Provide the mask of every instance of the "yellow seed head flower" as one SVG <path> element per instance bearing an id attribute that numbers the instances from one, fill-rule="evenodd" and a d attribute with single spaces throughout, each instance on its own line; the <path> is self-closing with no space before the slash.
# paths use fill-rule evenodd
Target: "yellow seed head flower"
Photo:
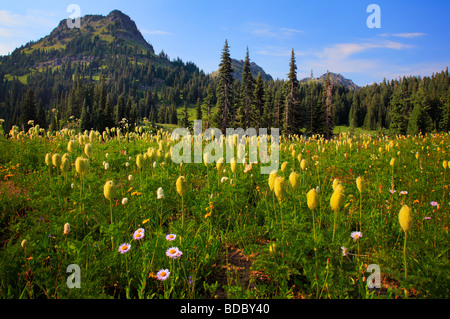
<path id="1" fill-rule="evenodd" d="M 80 174 L 84 174 L 85 172 L 89 170 L 89 160 L 82 157 L 77 157 L 77 159 L 75 161 L 75 167 L 76 171 Z"/>
<path id="2" fill-rule="evenodd" d="M 114 183 L 111 179 L 110 181 L 107 181 L 104 186 L 104 196 L 110 201 L 112 201 L 116 196 L 116 188 Z"/>
<path id="3" fill-rule="evenodd" d="M 291 185 L 294 190 L 297 189 L 298 185 L 299 174 L 293 171 L 293 173 L 292 171 L 289 177 L 289 180 Z"/>
<path id="4" fill-rule="evenodd" d="M 141 169 L 143 167 L 144 163 L 144 158 L 142 154 L 138 154 L 136 158 L 136 164 L 139 169 Z"/>
<path id="5" fill-rule="evenodd" d="M 344 202 L 345 198 L 344 191 L 342 185 L 338 184 L 334 190 L 334 191 L 330 199 L 330 205 L 333 211 L 339 211 L 342 206 Z"/>
<path id="6" fill-rule="evenodd" d="M 297 158 L 300 163 L 302 160 L 302 154 L 298 154 Z"/>
<path id="7" fill-rule="evenodd" d="M 390 166 L 393 167 L 394 167 L 395 163 L 395 158 L 391 158 L 390 162 Z"/>
<path id="8" fill-rule="evenodd" d="M 319 198 L 317 193 L 315 189 L 311 189 L 307 194 L 307 205 L 311 211 L 317 208 L 319 203 Z"/>
<path id="9" fill-rule="evenodd" d="M 221 158 L 216 162 L 216 168 L 219 172 L 221 170 L 223 166 L 224 160 L 225 159 Z"/>
<path id="10" fill-rule="evenodd" d="M 296 155 L 296 151 L 294 150 L 293 149 L 291 154 L 293 159 L 295 160 Z"/>
<path id="11" fill-rule="evenodd" d="M 61 164 L 61 157 L 60 155 L 56 153 L 57 154 L 53 154 L 52 159 L 52 164 L 57 167 L 59 167 Z"/>
<path id="12" fill-rule="evenodd" d="M 284 178 L 282 177 L 276 177 L 275 179 L 274 186 L 274 190 L 275 194 L 279 201 L 281 201 L 284 199 L 285 195 Z"/>
<path id="13" fill-rule="evenodd" d="M 234 157 L 230 160 L 230 164 L 231 170 L 234 174 L 236 171 L 236 167 L 237 163 L 235 158 Z"/>
<path id="14" fill-rule="evenodd" d="M 75 142 L 72 140 L 71 139 L 68 143 L 67 148 L 68 152 L 72 153 L 74 150 L 75 144 L 74 146 Z"/>
<path id="15" fill-rule="evenodd" d="M 448 165 L 448 161 L 446 160 L 444 160 L 443 163 L 443 168 L 446 169 L 447 169 Z"/>
<path id="16" fill-rule="evenodd" d="M 269 253 L 273 255 L 276 254 L 276 245 L 275 243 L 271 243 L 273 244 L 269 245 Z"/>
<path id="17" fill-rule="evenodd" d="M 334 191 L 336 188 L 340 183 L 339 179 L 337 178 L 336 178 L 333 180 L 332 187 Z"/>
<path id="18" fill-rule="evenodd" d="M 65 223 L 64 225 L 64 229 L 63 233 L 66 235 L 68 235 L 70 231 L 70 225 L 69 223 Z"/>
<path id="19" fill-rule="evenodd" d="M 45 162 L 47 166 L 51 165 L 52 163 L 52 155 L 49 153 L 48 152 L 45 156 Z"/>
<path id="20" fill-rule="evenodd" d="M 24 247 L 25 249 L 26 245 L 27 242 L 25 238 L 23 241 L 22 239 L 21 246 L 23 249 Z"/>
<path id="21" fill-rule="evenodd" d="M 357 177 L 356 182 L 357 187 L 360 193 L 362 193 L 363 183 L 362 179 L 360 178 L 362 177 Z"/>
<path id="22" fill-rule="evenodd" d="M 207 167 L 210 163 L 210 153 L 205 153 L 203 157 L 204 163 Z"/>
<path id="23" fill-rule="evenodd" d="M 420 157 L 419 151 L 418 153 L 417 151 L 415 156 L 418 161 Z"/>
<path id="24" fill-rule="evenodd" d="M 86 143 L 85 146 L 84 151 L 86 155 L 86 156 L 91 157 L 92 153 L 92 145 L 90 143 Z"/>
<path id="25" fill-rule="evenodd" d="M 300 163 L 300 166 L 303 171 L 306 167 L 306 162 L 303 158 Z"/>
<path id="26" fill-rule="evenodd" d="M 179 176 L 179 177 L 176 182 L 176 189 L 179 195 L 182 196 L 186 193 L 187 189 L 186 188 L 186 181 L 184 176 Z"/>
<path id="27" fill-rule="evenodd" d="M 268 183 L 269 185 L 270 190 L 273 191 L 274 187 L 274 183 L 277 176 L 277 172 L 276 171 L 272 171 L 269 175 Z"/>
<path id="28" fill-rule="evenodd" d="M 70 168 L 70 162 L 68 158 L 66 157 L 64 157 L 61 162 L 60 169 L 64 172 L 68 172 Z"/>
<path id="29" fill-rule="evenodd" d="M 284 172 L 285 172 L 288 162 L 283 162 L 281 166 L 281 171 Z"/>
<path id="30" fill-rule="evenodd" d="M 403 205 L 399 213 L 399 221 L 400 225 L 404 232 L 408 231 L 410 227 L 411 221 L 412 221 L 411 214 L 409 206 L 405 205 Z"/>

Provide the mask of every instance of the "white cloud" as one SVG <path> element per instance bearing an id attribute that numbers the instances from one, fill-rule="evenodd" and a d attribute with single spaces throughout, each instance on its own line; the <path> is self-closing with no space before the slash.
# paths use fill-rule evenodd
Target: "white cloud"
<path id="1" fill-rule="evenodd" d="M 421 37 L 426 35 L 426 33 L 414 32 L 410 32 L 412 33 L 396 33 L 392 34 L 386 33 L 381 34 L 381 36 L 386 37 L 393 36 L 391 37 L 408 38 L 414 38 Z"/>
<path id="2" fill-rule="evenodd" d="M 157 30 L 152 30 L 142 29 L 140 30 L 142 34 L 155 35 L 173 35 L 173 33 L 167 31 Z"/>
<path id="3" fill-rule="evenodd" d="M 272 37 L 281 38 L 279 37 L 287 38 L 300 33 L 304 33 L 304 31 L 302 30 L 291 28 L 276 28 L 268 24 L 262 23 L 248 23 L 245 27 L 246 31 L 254 35 L 262 36 L 267 37 Z"/>
<path id="4" fill-rule="evenodd" d="M 0 10 L 0 55 L 6 55 L 18 47 L 25 44 L 31 40 L 36 40 L 50 33 L 53 28 L 57 26 L 60 20 L 55 12 L 46 12 L 39 10 L 26 10 L 26 14 L 17 14 L 7 10 Z"/>
<path id="5" fill-rule="evenodd" d="M 42 14 L 34 11 L 23 15 L 13 13 L 7 10 L 0 10 L 0 25 L 2 26 L 14 28 L 19 27 L 37 27 L 35 26 L 44 27 L 51 27 L 51 26 L 55 27 L 55 20 L 52 14 L 53 19 L 49 18 L 51 16 Z"/>
<path id="6" fill-rule="evenodd" d="M 390 61 L 386 61 L 379 53 L 388 50 L 399 51 L 413 48 L 414 46 L 398 42 L 385 40 L 387 41 L 360 42 L 350 43 L 340 43 L 328 46 L 305 56 L 299 63 L 309 69 L 313 69 L 315 73 L 321 74 L 326 72 L 326 70 L 333 72 L 344 74 L 363 74 L 370 77 L 376 74 L 382 74 L 396 70 L 398 68 Z"/>

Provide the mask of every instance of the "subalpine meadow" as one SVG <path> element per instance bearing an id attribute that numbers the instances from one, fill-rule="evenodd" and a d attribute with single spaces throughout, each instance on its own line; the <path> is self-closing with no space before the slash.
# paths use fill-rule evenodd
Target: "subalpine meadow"
<path id="1" fill-rule="evenodd" d="M 202 163 L 173 164 L 170 151 L 177 142 L 171 139 L 170 130 L 148 124 L 129 132 L 113 128 L 102 132 L 65 129 L 51 132 L 33 125 L 26 133 L 15 126 L 10 132 L 1 131 L 0 174 L 0 298 L 308 298 L 447 298 L 449 294 L 448 219 L 450 202 L 448 165 L 450 138 L 448 133 L 400 136 L 344 132 L 327 139 L 320 135 L 309 137 L 286 135 L 280 136 L 278 172 L 269 175 L 260 173 L 261 163 L 219 161 L 206 165 Z M 78 265 L 78 287 L 72 271 L 67 272 L 68 265 Z M 378 276 L 380 287 L 368 288 L 368 276 L 375 284 Z M 379 267 L 379 273 L 366 271 L 371 264 Z M 231 137 L 220 142 L 236 145 L 237 140 Z M 245 142 L 248 153 L 249 138 Z"/>

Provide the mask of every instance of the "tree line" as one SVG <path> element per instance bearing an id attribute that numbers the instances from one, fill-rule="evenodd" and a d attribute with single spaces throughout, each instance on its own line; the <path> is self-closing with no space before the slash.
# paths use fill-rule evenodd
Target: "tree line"
<path id="1" fill-rule="evenodd" d="M 264 81 L 260 75 L 253 77 L 250 68 L 250 54 L 247 47 L 241 81 L 234 79 L 228 42 L 224 43 L 219 66 L 219 76 L 214 78 L 207 75 L 191 62 L 184 62 L 179 58 L 172 60 L 162 51 L 158 56 L 121 46 L 110 46 L 107 55 L 98 55 L 103 49 L 95 43 L 76 39 L 68 48 L 73 54 L 83 46 L 83 54 L 93 57 L 87 62 L 79 62 L 67 59 L 56 66 L 46 66 L 41 71 L 26 73 L 26 82 L 21 76 L 27 71 L 25 67 L 47 58 L 44 51 L 37 50 L 25 55 L 26 46 L 13 52 L 11 56 L 1 57 L 0 74 L 0 117 L 5 120 L 4 126 L 7 131 L 12 125 L 22 125 L 26 128 L 30 120 L 44 128 L 54 129 L 65 126 L 72 126 L 81 130 L 92 129 L 102 131 L 107 127 L 126 126 L 131 130 L 145 119 L 151 122 L 176 124 L 186 127 L 192 126 L 189 110 L 193 109 L 195 119 L 203 119 L 204 128 L 217 127 L 224 131 L 227 127 L 280 128 L 281 132 L 288 134 L 321 134 L 330 139 L 335 125 L 344 125 L 395 134 L 415 134 L 450 130 L 450 79 L 448 69 L 426 77 L 412 76 L 383 81 L 354 90 L 335 82 L 328 72 L 324 80 L 313 79 L 312 70 L 310 79 L 299 81 L 294 49 L 292 51 L 286 80 Z M 62 55 L 51 50 L 49 56 L 64 59 Z"/>

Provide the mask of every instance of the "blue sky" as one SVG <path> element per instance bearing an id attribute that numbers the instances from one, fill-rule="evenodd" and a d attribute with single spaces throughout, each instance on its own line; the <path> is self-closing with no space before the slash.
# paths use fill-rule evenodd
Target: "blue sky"
<path id="1" fill-rule="evenodd" d="M 0 55 L 5 55 L 31 40 L 37 40 L 47 35 L 64 19 L 68 18 L 67 6 L 72 3 L 80 6 L 82 16 L 88 14 L 106 14 L 115 9 L 119 9 L 135 21 L 146 40 L 153 45 L 157 54 L 163 49 L 171 59 L 179 57 L 184 61 L 192 61 L 208 74 L 217 69 L 225 39 L 229 42 L 231 57 L 244 60 L 247 45 L 251 59 L 275 78 L 285 79 L 288 72 L 291 48 L 295 52 L 299 79 L 309 76 L 312 69 L 316 77 L 328 71 L 340 73 L 361 86 L 405 75 L 419 75 L 426 76 L 444 69 L 450 65 L 450 45 L 448 27 L 448 16 L 450 12 L 450 0 L 434 1 L 400 0 L 392 1 L 370 0 L 280 0 L 276 1 L 232 0 L 208 0 L 200 1 L 174 0 L 120 1 L 115 0 L 25 1 L 2 1 L 0 8 Z M 374 12 L 367 12 L 367 8 L 371 3 L 379 6 L 380 28 L 369 28 L 366 21 Z"/>

